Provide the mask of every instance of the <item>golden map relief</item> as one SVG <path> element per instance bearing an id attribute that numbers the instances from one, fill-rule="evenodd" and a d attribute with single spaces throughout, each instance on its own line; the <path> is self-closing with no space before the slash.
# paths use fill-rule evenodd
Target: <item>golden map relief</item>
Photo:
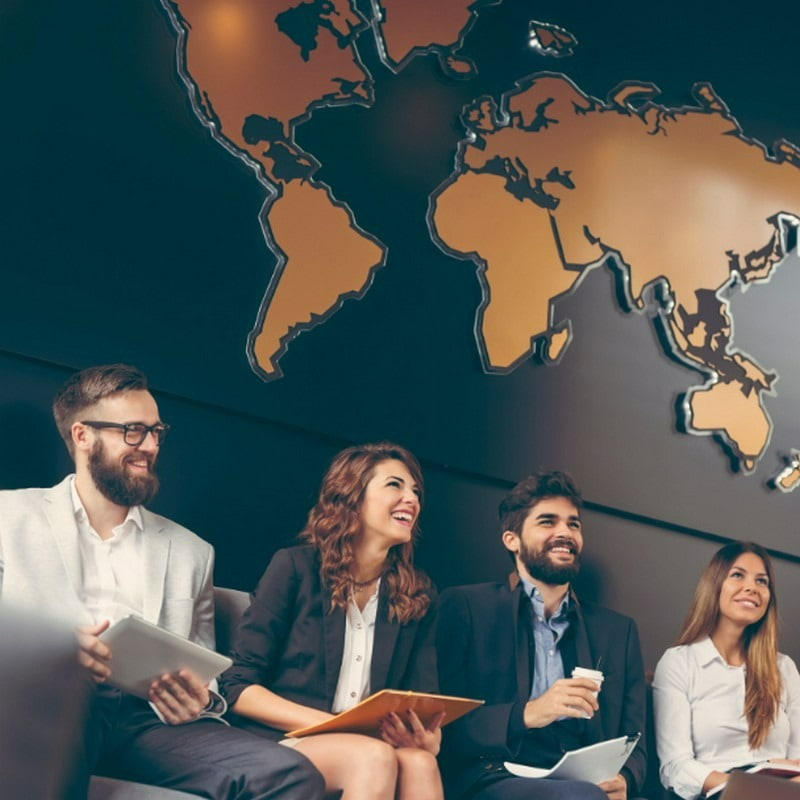
<path id="1" fill-rule="evenodd" d="M 478 339 L 486 371 L 509 372 L 536 351 L 548 362 L 558 362 L 573 337 L 569 319 L 554 319 L 554 300 L 575 288 L 588 271 L 612 259 L 625 278 L 630 308 L 645 310 L 644 287 L 663 286 L 659 315 L 676 357 L 707 375 L 704 385 L 691 387 L 685 398 L 686 427 L 690 432 L 722 435 L 745 472 L 752 472 L 769 443 L 773 427 L 763 397 L 774 392 L 775 374 L 734 345 L 728 295 L 739 285 L 767 281 L 786 256 L 789 232 L 800 216 L 800 151 L 787 141 L 776 143 L 772 158 L 759 143 L 747 139 L 710 84 L 695 85 L 696 106 L 672 109 L 653 102 L 657 89 L 649 84 L 622 84 L 604 102 L 585 94 L 563 74 L 540 73 L 519 83 L 499 100 L 479 98 L 464 111 L 469 137 L 459 145 L 456 171 L 432 196 L 428 222 L 433 240 L 448 254 L 476 262 L 485 297 L 478 314 Z M 327 320 L 349 298 L 362 297 L 387 259 L 387 246 L 359 224 L 350 206 L 336 198 L 335 189 L 316 177 L 322 163 L 295 143 L 295 130 L 321 106 L 373 105 L 373 78 L 359 54 L 359 43 L 368 43 L 384 67 L 396 74 L 417 54 L 435 53 L 449 78 L 474 78 L 475 65 L 461 53 L 464 38 L 482 9 L 501 0 L 350 0 L 160 0 L 178 36 L 178 67 L 197 115 L 218 143 L 250 166 L 267 192 L 260 219 L 268 248 L 276 259 L 247 348 L 252 367 L 266 381 L 281 376 L 279 361 L 296 335 Z M 549 57 L 569 56 L 577 42 L 570 32 L 553 24 L 530 20 L 528 33 L 531 50 Z M 787 492 L 800 484 L 800 457 L 795 450 L 773 484 Z"/>
<path id="2" fill-rule="evenodd" d="M 435 239 L 447 253 L 477 262 L 485 297 L 479 313 L 479 341 L 487 371 L 508 372 L 530 356 L 539 341 L 546 361 L 561 357 L 571 335 L 569 321 L 554 319 L 554 299 L 574 288 L 588 271 L 613 257 L 624 274 L 630 308 L 644 309 L 643 287 L 659 284 L 664 288 L 659 314 L 675 355 L 708 375 L 705 384 L 689 389 L 685 402 L 686 424 L 691 433 L 721 433 L 746 472 L 752 471 L 769 442 L 773 426 L 762 401 L 778 377 L 734 346 L 727 294 L 734 286 L 767 280 L 785 258 L 789 231 L 800 222 L 800 151 L 785 141 L 776 145 L 773 160 L 759 143 L 748 140 L 710 85 L 698 83 L 693 90 L 698 106 L 671 109 L 652 102 L 657 88 L 648 84 L 622 84 L 605 103 L 588 96 L 563 75 L 545 73 L 524 81 L 498 104 L 486 97 L 475 102 L 464 114 L 472 136 L 462 144 L 457 172 L 432 196 L 430 222 Z M 775 484 L 786 491 L 798 484 L 796 462 L 791 476 L 785 469 Z"/>
<path id="3" fill-rule="evenodd" d="M 416 53 L 435 49 L 445 70 L 454 77 L 472 75 L 476 70 L 471 61 L 460 55 L 458 51 L 463 38 L 473 23 L 478 7 L 498 4 L 502 0 L 484 0 L 477 2 L 466 0 L 371 0 L 378 46 L 383 63 L 396 73 Z"/>
<path id="4" fill-rule="evenodd" d="M 372 81 L 358 54 L 357 41 L 360 35 L 376 36 L 383 63 L 394 70 L 415 51 L 437 48 L 441 61 L 453 74 L 468 73 L 473 67 L 455 54 L 478 6 L 496 3 L 467 0 L 372 0 L 374 19 L 366 19 L 349 0 L 161 0 L 178 37 L 179 70 L 192 99 L 195 112 L 222 145 L 252 166 L 268 193 L 261 216 L 266 240 L 278 263 L 266 289 L 255 328 L 250 337 L 249 350 L 252 365 L 265 380 L 282 376 L 277 362 L 295 336 L 323 321 L 349 298 L 361 297 L 370 286 L 374 271 L 386 263 L 386 246 L 359 226 L 350 207 L 336 199 L 331 187 L 313 177 L 321 165 L 313 155 L 296 146 L 294 128 L 320 106 L 372 103 Z"/>

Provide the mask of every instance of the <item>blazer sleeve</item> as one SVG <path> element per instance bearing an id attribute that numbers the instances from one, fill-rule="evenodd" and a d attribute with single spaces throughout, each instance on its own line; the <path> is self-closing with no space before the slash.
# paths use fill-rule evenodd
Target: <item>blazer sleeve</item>
<path id="1" fill-rule="evenodd" d="M 204 565 L 200 591 L 195 598 L 191 640 L 213 650 L 215 646 L 214 595 L 213 585 L 214 549 L 208 545 L 206 561 Z"/>
<path id="2" fill-rule="evenodd" d="M 481 706 L 447 726 L 445 732 L 448 755 L 473 759 L 481 757 L 497 760 L 513 760 L 522 742 L 522 737 L 514 735 L 515 730 L 524 732 L 522 721 L 523 705 L 515 701 Z M 437 646 L 440 688 L 443 694 L 465 697 L 480 697 L 470 683 L 470 669 L 469 656 L 473 634 L 470 609 L 465 594 L 457 589 L 443 591 L 439 610 Z M 514 738 L 516 746 L 512 749 L 509 742 L 510 735 Z"/>
<path id="3" fill-rule="evenodd" d="M 0 533 L 0 598 L 2 598 L 3 590 L 3 583 L 4 571 L 5 557 L 3 551 L 2 536 Z"/>
<path id="4" fill-rule="evenodd" d="M 244 689 L 251 685 L 269 686 L 294 621 L 294 610 L 300 576 L 289 550 L 280 550 L 273 557 L 251 598 L 250 606 L 244 613 L 232 655 L 234 663 L 223 675 L 220 682 L 228 703 L 232 706 Z"/>

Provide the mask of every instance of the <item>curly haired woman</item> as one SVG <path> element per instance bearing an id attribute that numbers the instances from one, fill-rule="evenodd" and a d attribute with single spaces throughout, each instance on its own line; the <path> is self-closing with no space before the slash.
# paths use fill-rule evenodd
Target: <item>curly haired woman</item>
<path id="1" fill-rule="evenodd" d="M 319 497 L 299 538 L 306 544 L 277 551 L 254 593 L 238 634 L 233 666 L 222 679 L 236 724 L 277 739 L 287 731 L 317 724 L 353 706 L 372 693 L 385 688 L 424 691 L 437 691 L 433 630 L 435 595 L 429 579 L 413 567 L 412 556 L 422 498 L 422 475 L 415 457 L 396 444 L 382 443 L 352 447 L 337 454 L 323 479 Z M 307 756 L 323 775 L 328 793 L 340 791 L 344 800 L 442 800 L 442 789 L 436 759 L 441 740 L 440 715 L 425 726 L 412 711 L 405 717 L 393 713 L 382 721 L 381 739 L 353 733 L 328 733 L 282 741 Z"/>

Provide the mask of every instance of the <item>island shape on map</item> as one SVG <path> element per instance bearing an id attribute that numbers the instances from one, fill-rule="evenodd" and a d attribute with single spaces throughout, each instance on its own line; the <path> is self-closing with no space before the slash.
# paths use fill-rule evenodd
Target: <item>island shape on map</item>
<path id="1" fill-rule="evenodd" d="M 698 84 L 692 89 L 698 105 L 671 109 L 652 101 L 658 90 L 651 84 L 622 84 L 604 102 L 587 95 L 562 74 L 544 73 L 526 79 L 497 103 L 483 97 L 467 108 L 463 117 L 470 134 L 460 146 L 455 173 L 432 195 L 428 223 L 435 241 L 449 254 L 476 262 L 484 294 L 475 329 L 486 370 L 507 373 L 537 350 L 545 361 L 560 360 L 571 338 L 570 320 L 554 318 L 554 300 L 573 289 L 588 270 L 608 261 L 623 277 L 629 308 L 644 310 L 643 288 L 658 286 L 659 316 L 675 357 L 706 375 L 705 384 L 690 388 L 685 397 L 685 425 L 690 432 L 721 435 L 745 472 L 752 471 L 771 438 L 772 424 L 763 402 L 778 377 L 734 346 L 727 294 L 737 286 L 768 279 L 786 255 L 788 232 L 800 215 L 800 152 L 787 141 L 777 142 L 771 158 L 762 145 L 747 138 L 709 84 Z"/>
<path id="2" fill-rule="evenodd" d="M 800 451 L 793 450 L 788 460 L 788 465 L 775 477 L 774 482 L 775 487 L 785 492 L 794 491 L 800 484 Z"/>
<path id="3" fill-rule="evenodd" d="M 437 55 L 446 74 L 452 77 L 471 77 L 478 73 L 474 63 L 461 52 L 465 37 L 479 17 L 482 9 L 499 4 L 502 0 L 393 0 L 372 0 L 377 45 L 381 61 L 394 72 L 398 72 L 414 56 L 432 53 Z M 551 23 L 531 20 L 528 26 L 528 45 L 540 55 L 555 58 L 572 55 L 578 41 L 570 31 Z"/>
<path id="4" fill-rule="evenodd" d="M 295 130 L 317 107 L 372 103 L 372 78 L 359 56 L 357 45 L 361 35 L 374 36 L 384 63 L 394 70 L 415 54 L 435 50 L 451 75 L 468 74 L 473 66 L 455 54 L 480 7 L 500 0 L 437 0 L 436 4 L 420 0 L 372 0 L 373 19 L 366 19 L 350 0 L 160 0 L 178 36 L 178 66 L 197 115 L 221 145 L 253 167 L 268 194 L 260 215 L 267 245 L 278 261 L 262 300 L 256 324 L 249 339 L 248 352 L 253 369 L 265 379 L 280 377 L 279 361 L 294 336 L 326 320 L 348 298 L 361 297 L 368 290 L 376 270 L 386 262 L 386 245 L 359 226 L 351 208 L 336 199 L 334 188 L 314 178 L 321 162 L 295 144 Z"/>

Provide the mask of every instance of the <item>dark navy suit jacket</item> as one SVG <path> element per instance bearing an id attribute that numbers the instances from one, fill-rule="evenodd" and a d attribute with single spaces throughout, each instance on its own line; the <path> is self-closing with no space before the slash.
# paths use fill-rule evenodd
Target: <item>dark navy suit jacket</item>
<path id="1" fill-rule="evenodd" d="M 552 724 L 541 732 L 527 732 L 523 722 L 523 710 L 532 690 L 533 640 L 529 602 L 515 573 L 509 582 L 452 588 L 442 592 L 437 634 L 440 691 L 445 694 L 485 699 L 486 704 L 444 728 L 441 762 L 449 797 L 460 797 L 482 779 L 490 779 L 502 770 L 502 761 L 514 761 L 551 767 L 559 755 L 551 753 L 550 763 L 542 764 L 541 742 L 558 744 L 562 730 L 565 736 L 564 750 L 628 734 L 645 733 L 646 689 L 638 633 L 632 619 L 598 606 L 581 605 L 573 595 L 571 625 L 560 646 L 566 677 L 575 666 L 594 667 L 599 664 L 605 678 L 598 699 L 600 708 L 591 720 Z M 643 736 L 622 772 L 628 783 L 628 797 L 634 797 L 644 784 L 646 757 Z"/>
<path id="2" fill-rule="evenodd" d="M 344 610 L 338 607 L 331 612 L 330 594 L 321 582 L 319 555 L 314 547 L 300 546 L 280 550 L 275 554 L 251 598 L 250 607 L 244 612 L 233 653 L 234 665 L 221 677 L 220 684 L 231 706 L 248 685 L 260 684 L 286 699 L 326 711 L 331 710 L 342 660 L 346 619 Z M 385 688 L 431 692 L 438 692 L 434 628 L 436 601 L 435 595 L 423 619 L 403 624 L 389 620 L 386 584 L 383 580 L 380 590 L 370 677 L 372 692 Z M 255 722 L 233 715 L 236 724 L 261 733 L 271 730 Z M 273 731 L 274 738 L 280 738 L 284 732 Z"/>

